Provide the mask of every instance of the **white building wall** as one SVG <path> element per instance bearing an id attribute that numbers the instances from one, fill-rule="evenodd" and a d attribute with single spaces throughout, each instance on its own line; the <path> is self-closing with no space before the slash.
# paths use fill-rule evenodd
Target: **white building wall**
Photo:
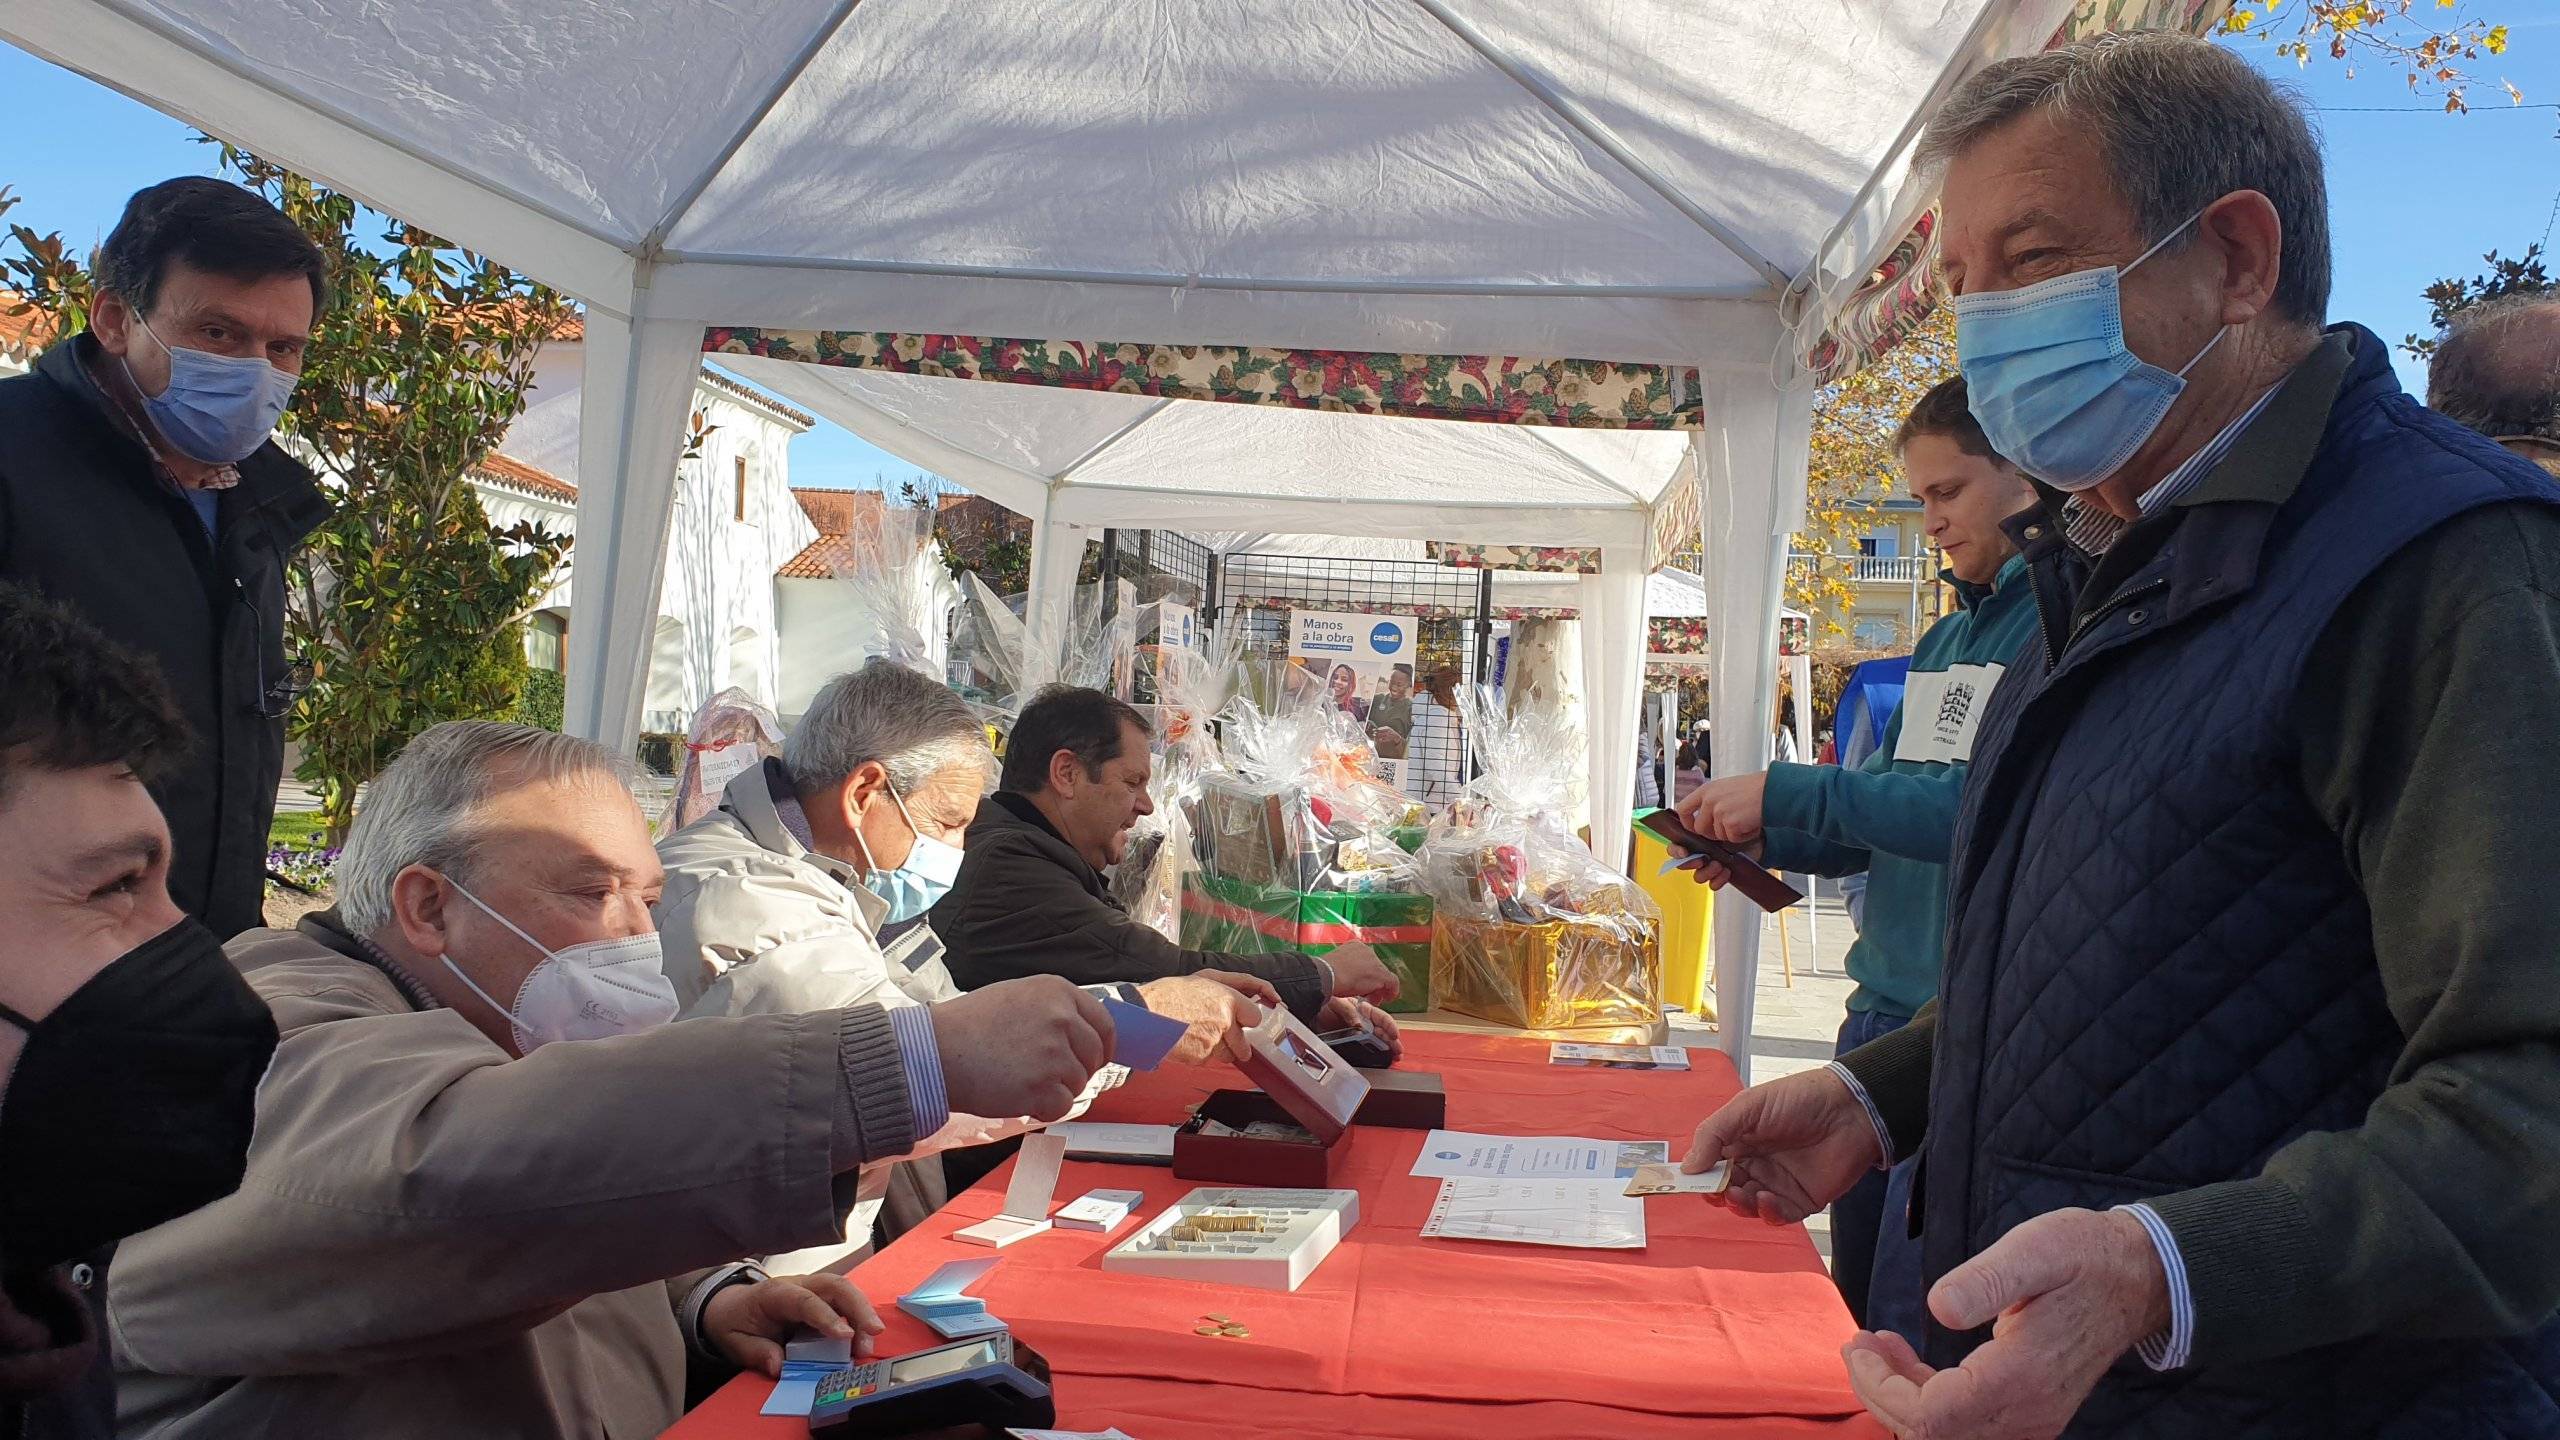
<path id="1" fill-rule="evenodd" d="M 789 491 L 789 441 L 805 427 L 719 388 L 706 378 L 697 387 L 693 401 L 706 426 L 696 452 L 681 460 L 642 723 L 649 730 L 683 731 L 702 702 L 733 681 L 777 709 L 783 665 L 775 590 L 775 571 L 818 537 Z M 505 454 L 574 484 L 583 483 L 578 473 L 578 393 L 583 374 L 582 345 L 555 342 L 537 356 L 525 411 L 498 448 Z M 494 521 L 533 517 L 556 529 L 574 531 L 574 511 L 502 487 L 481 486 Z M 569 596 L 575 568 L 575 551 L 545 606 L 571 608 L 568 643 L 574 649 L 580 638 Z M 742 460 L 747 482 L 742 520 L 737 482 Z"/>
<path id="2" fill-rule="evenodd" d="M 558 534 L 574 534 L 574 503 L 533 495 L 517 489 L 475 479 L 471 484 L 491 525 L 502 530 L 526 521 Z M 535 605 L 534 609 L 569 608 L 573 562 L 565 559 L 555 570 L 550 584 Z"/>
<path id="3" fill-rule="evenodd" d="M 778 631 L 781 639 L 778 713 L 788 722 L 796 722 L 826 682 L 859 663 L 861 643 L 869 630 L 844 583 L 833 579 L 785 578 L 776 581 Z"/>

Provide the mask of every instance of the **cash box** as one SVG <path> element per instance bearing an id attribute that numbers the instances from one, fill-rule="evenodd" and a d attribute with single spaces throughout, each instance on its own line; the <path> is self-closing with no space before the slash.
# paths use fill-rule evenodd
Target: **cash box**
<path id="1" fill-rule="evenodd" d="M 1337 1054 L 1283 1007 L 1275 1007 L 1246 1037 L 1250 1055 L 1237 1065 L 1260 1091 L 1214 1091 L 1174 1136 L 1172 1170 L 1177 1177 L 1239 1184 L 1308 1189 L 1329 1188 L 1340 1143 L 1373 1090 L 1371 1076 Z"/>
<path id="2" fill-rule="evenodd" d="M 1353 1123 L 1388 1128 L 1425 1130 L 1447 1128 L 1446 1095 L 1441 1074 L 1388 1069 L 1367 1071 L 1370 1089 L 1353 1116 Z"/>

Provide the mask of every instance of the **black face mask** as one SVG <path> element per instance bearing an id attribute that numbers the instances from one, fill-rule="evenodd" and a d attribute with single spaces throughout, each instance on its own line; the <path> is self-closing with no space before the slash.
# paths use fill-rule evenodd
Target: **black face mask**
<path id="1" fill-rule="evenodd" d="M 0 1267 L 19 1273 L 66 1262 L 231 1194 L 241 1181 L 253 1128 L 256 1090 L 279 1041 L 273 1017 L 205 928 L 189 918 L 113 962 L 38 1022 L 0 1005 L 0 1018 L 26 1031 L 25 1045 L 0 1094 Z"/>

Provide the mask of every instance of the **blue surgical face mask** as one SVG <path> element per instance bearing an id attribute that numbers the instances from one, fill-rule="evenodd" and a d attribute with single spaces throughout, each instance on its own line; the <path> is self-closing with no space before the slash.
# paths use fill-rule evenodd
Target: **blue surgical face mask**
<path id="1" fill-rule="evenodd" d="M 2113 474 L 2150 438 L 2184 387 L 2184 377 L 2228 332 L 2224 328 L 2175 374 L 2141 360 L 2125 346 L 2118 281 L 2195 223 L 2201 211 L 2120 270 L 2111 266 L 2079 271 L 2013 290 L 1959 296 L 1953 301 L 1960 363 L 1971 410 L 1994 450 L 2035 478 L 2066 491 L 2087 490 Z"/>
<path id="2" fill-rule="evenodd" d="M 258 357 L 228 357 L 166 344 L 136 313 L 136 321 L 170 356 L 170 382 L 160 394 L 142 396 L 146 413 L 164 438 L 181 453 L 207 464 L 230 464 L 245 459 L 268 439 L 297 386 L 297 379 Z"/>
<path id="3" fill-rule="evenodd" d="M 866 873 L 862 883 L 889 906 L 883 923 L 896 924 L 924 914 L 949 892 L 958 872 L 964 853 L 959 847 L 923 834 L 892 784 L 886 790 L 916 840 L 904 865 L 893 871 L 884 871 L 874 862 L 858 827 L 851 834 L 863 857 Z"/>

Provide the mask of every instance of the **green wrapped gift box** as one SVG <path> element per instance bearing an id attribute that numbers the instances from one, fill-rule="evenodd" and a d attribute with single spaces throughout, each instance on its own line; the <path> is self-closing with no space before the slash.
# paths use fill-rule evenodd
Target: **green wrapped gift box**
<path id="1" fill-rule="evenodd" d="M 1393 1013 L 1416 1013 L 1429 1009 L 1433 906 L 1430 896 L 1414 893 L 1310 893 L 1259 887 L 1213 873 L 1195 872 L 1184 876 L 1181 900 L 1181 944 L 1184 948 L 1236 954 L 1295 952 L 1320 955 L 1339 945 L 1359 941 L 1369 944 L 1402 982 L 1398 1000 L 1384 1008 Z"/>

